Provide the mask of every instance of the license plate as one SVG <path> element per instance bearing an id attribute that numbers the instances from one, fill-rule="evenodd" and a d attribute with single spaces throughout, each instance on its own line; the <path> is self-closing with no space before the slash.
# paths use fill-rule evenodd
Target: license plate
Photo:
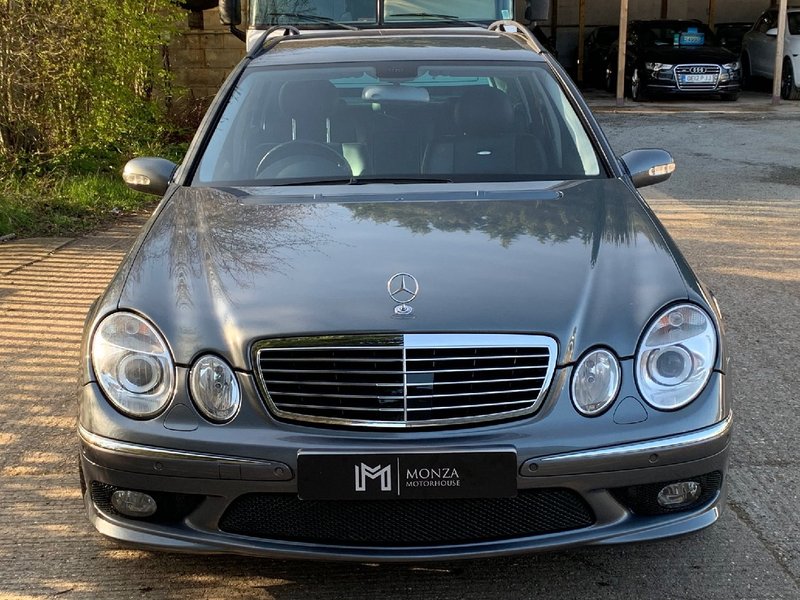
<path id="1" fill-rule="evenodd" d="M 298 494 L 302 500 L 366 500 L 476 498 L 515 497 L 517 488 L 517 460 L 515 451 L 505 451 L 440 453 L 360 454 L 332 454 L 308 453 L 301 451 L 298 456 Z"/>
<path id="2" fill-rule="evenodd" d="M 688 74 L 684 75 L 681 75 L 681 83 L 714 83 L 715 79 L 715 75 L 711 74 Z"/>

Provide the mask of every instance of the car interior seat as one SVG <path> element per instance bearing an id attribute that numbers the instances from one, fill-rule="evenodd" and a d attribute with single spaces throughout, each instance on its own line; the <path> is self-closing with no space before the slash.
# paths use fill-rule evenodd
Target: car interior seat
<path id="1" fill-rule="evenodd" d="M 441 137 L 428 144 L 423 160 L 423 173 L 440 175 L 505 174 L 530 174 L 542 172 L 546 157 L 535 135 L 527 132 L 515 125 L 517 118 L 512 102 L 507 94 L 496 88 L 484 86 L 469 89 L 457 100 L 454 111 L 457 133 Z"/>

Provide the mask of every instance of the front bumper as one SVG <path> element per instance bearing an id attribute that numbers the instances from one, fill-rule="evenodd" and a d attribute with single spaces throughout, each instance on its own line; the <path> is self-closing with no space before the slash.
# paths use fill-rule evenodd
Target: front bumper
<path id="1" fill-rule="evenodd" d="M 83 496 L 91 521 L 103 535 L 141 547 L 199 553 L 230 553 L 279 557 L 355 560 L 408 561 L 473 558 L 591 544 L 607 544 L 648 540 L 683 534 L 709 526 L 719 518 L 725 499 L 727 458 L 733 421 L 732 414 L 711 426 L 683 434 L 576 452 L 567 452 L 529 458 L 520 453 L 517 478 L 518 491 L 564 489 L 577 493 L 591 509 L 594 523 L 581 528 L 523 537 L 454 544 L 386 546 L 321 543 L 260 538 L 221 531 L 219 522 L 233 501 L 246 494 L 297 494 L 294 463 L 182 451 L 124 442 L 95 434 L 80 426 L 82 475 L 90 485 Z M 198 504 L 187 514 L 170 522 L 152 522 L 122 517 L 99 508 L 92 497 L 91 482 L 99 482 L 117 488 L 198 496 Z M 721 485 L 701 502 L 683 511 L 656 515 L 639 514 L 624 504 L 613 490 L 693 478 L 711 473 L 721 473 Z"/>
<path id="2" fill-rule="evenodd" d="M 740 72 L 731 72 L 723 71 L 714 84 L 706 86 L 679 85 L 674 70 L 648 72 L 643 81 L 645 91 L 650 94 L 659 95 L 678 95 L 697 96 L 723 94 L 735 94 L 741 92 L 741 77 Z"/>

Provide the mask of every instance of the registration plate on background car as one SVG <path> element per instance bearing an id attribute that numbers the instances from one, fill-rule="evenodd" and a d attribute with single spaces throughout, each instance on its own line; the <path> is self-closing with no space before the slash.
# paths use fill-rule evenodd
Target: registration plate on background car
<path id="1" fill-rule="evenodd" d="M 715 75 L 711 74 L 687 74 L 680 76 L 681 80 L 681 83 L 714 83 L 715 79 Z"/>
<path id="2" fill-rule="evenodd" d="M 438 453 L 359 454 L 334 454 L 306 453 L 301 451 L 298 456 L 298 492 L 302 500 L 339 500 L 483 498 L 514 497 L 517 490 L 517 459 L 514 451 Z"/>

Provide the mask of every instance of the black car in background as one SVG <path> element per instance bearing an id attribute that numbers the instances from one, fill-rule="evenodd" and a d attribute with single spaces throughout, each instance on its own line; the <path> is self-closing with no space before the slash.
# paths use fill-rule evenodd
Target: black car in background
<path id="1" fill-rule="evenodd" d="M 609 55 L 612 48 L 616 46 L 619 36 L 619 26 L 601 26 L 593 30 L 587 37 L 585 42 L 584 63 L 584 82 L 594 87 L 602 88 L 607 86 L 607 65 L 614 60 Z"/>
<path id="2" fill-rule="evenodd" d="M 754 26 L 749 22 L 731 22 L 729 23 L 720 23 L 715 26 L 715 32 L 719 40 L 721 45 L 738 55 L 741 53 L 744 35 Z"/>
<path id="3" fill-rule="evenodd" d="M 719 95 L 725 100 L 736 101 L 741 89 L 741 64 L 737 55 L 721 45 L 719 38 L 702 22 L 694 20 L 656 20 L 652 21 L 635 21 L 630 24 L 627 47 L 626 72 L 626 89 L 634 101 L 642 101 L 655 94 L 672 95 Z M 612 60 L 607 67 L 610 73 L 617 71 Z M 616 53 L 616 45 L 611 51 L 611 57 Z"/>

